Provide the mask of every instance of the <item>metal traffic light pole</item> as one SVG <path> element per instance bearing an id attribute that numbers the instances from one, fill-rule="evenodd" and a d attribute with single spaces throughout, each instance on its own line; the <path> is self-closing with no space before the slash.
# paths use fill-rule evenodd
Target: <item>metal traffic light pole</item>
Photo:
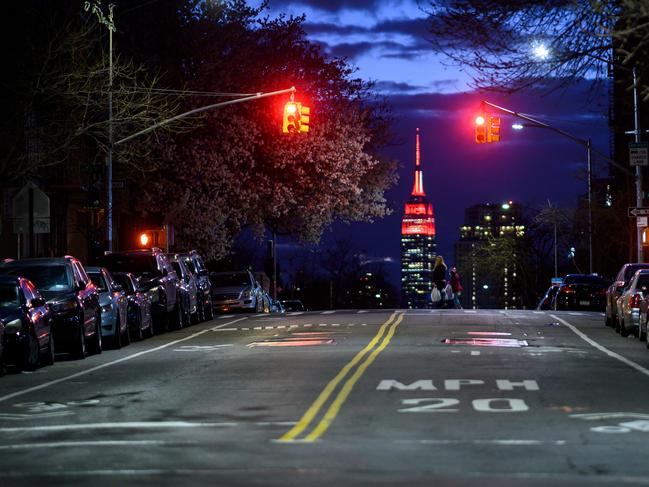
<path id="1" fill-rule="evenodd" d="M 592 230 L 592 147 L 591 138 L 583 139 L 574 135 L 528 116 L 483 100 L 481 104 L 489 106 L 499 111 L 532 123 L 536 127 L 545 128 L 576 142 L 585 147 L 587 151 L 588 207 L 588 237 L 589 259 L 589 273 L 593 272 Z"/>

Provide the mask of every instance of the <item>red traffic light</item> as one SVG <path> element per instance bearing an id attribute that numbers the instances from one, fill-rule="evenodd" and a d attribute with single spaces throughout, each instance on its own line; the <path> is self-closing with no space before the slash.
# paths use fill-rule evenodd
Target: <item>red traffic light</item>
<path id="1" fill-rule="evenodd" d="M 480 126 L 484 125 L 486 120 L 484 116 L 482 115 L 478 115 L 475 119 L 475 124 L 479 126 Z"/>

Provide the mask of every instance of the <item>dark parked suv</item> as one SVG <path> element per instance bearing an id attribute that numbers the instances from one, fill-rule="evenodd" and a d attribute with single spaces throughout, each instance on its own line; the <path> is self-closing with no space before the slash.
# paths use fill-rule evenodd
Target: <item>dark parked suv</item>
<path id="1" fill-rule="evenodd" d="M 55 350 L 68 352 L 77 358 L 84 358 L 88 347 L 95 353 L 102 353 L 101 328 L 101 312 L 98 293 L 79 260 L 71 256 L 56 258 L 36 258 L 8 261 L 0 263 L 0 273 L 23 277 L 30 280 L 36 287 L 51 309 Z"/>
<path id="2" fill-rule="evenodd" d="M 107 268 L 111 272 L 129 272 L 135 275 L 141 288 L 149 290 L 152 297 L 151 311 L 154 325 L 157 331 L 163 331 L 173 327 L 182 327 L 182 311 L 178 295 L 179 279 L 168 258 L 161 249 L 155 247 L 150 249 L 115 252 L 107 252 L 100 260 L 100 265 Z"/>

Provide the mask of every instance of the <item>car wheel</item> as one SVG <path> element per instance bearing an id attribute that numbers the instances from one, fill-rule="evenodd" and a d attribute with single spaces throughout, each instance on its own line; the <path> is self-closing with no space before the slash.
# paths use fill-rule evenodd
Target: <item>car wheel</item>
<path id="1" fill-rule="evenodd" d="M 93 350 L 94 354 L 101 354 L 103 350 L 102 336 L 101 319 L 101 314 L 98 314 L 95 320 L 96 326 L 94 339 Z"/>
<path id="2" fill-rule="evenodd" d="M 53 333 L 50 331 L 47 349 L 43 357 L 43 365 L 51 365 L 55 362 L 54 342 Z"/>
<path id="3" fill-rule="evenodd" d="M 142 328 L 142 320 L 140 312 L 139 313 L 138 311 L 135 325 L 135 329 L 133 331 L 133 336 L 132 338 L 137 341 L 142 341 L 144 337 L 144 334 Z M 130 334 L 131 329 L 130 326 L 128 330 Z"/>
<path id="4" fill-rule="evenodd" d="M 211 298 L 211 296 L 207 305 L 208 306 L 204 306 L 204 317 L 205 321 L 208 321 L 213 319 L 214 317 L 213 306 Z"/>
<path id="5" fill-rule="evenodd" d="M 32 333 L 28 333 L 26 341 L 24 344 L 24 354 L 22 358 L 21 369 L 31 371 L 36 370 L 38 367 L 40 355 L 39 343 L 37 337 Z"/>
<path id="6" fill-rule="evenodd" d="M 181 304 L 177 301 L 174 308 L 170 322 L 174 329 L 178 329 L 182 328 L 183 320 L 183 314 Z"/>
<path id="7" fill-rule="evenodd" d="M 128 321 L 127 321 L 125 329 L 123 336 L 123 343 L 124 345 L 128 345 L 132 342 L 131 341 L 129 330 Z M 121 333 L 121 329 L 120 331 L 118 327 L 119 333 Z M 120 323 L 121 325 L 121 321 L 120 319 Z"/>
<path id="8" fill-rule="evenodd" d="M 619 332 L 622 337 L 628 337 L 629 333 L 625 326 L 624 321 L 625 320 L 621 319 L 619 321 Z"/>
<path id="9" fill-rule="evenodd" d="M 115 349 L 120 349 L 122 346 L 122 336 L 120 323 L 119 316 L 116 318 L 115 329 L 113 336 L 113 345 Z"/>
<path id="10" fill-rule="evenodd" d="M 77 335 L 71 352 L 74 358 L 79 359 L 84 359 L 86 355 L 86 350 L 85 337 L 83 325 L 83 320 L 81 319 L 77 327 L 76 334 Z"/>
<path id="11" fill-rule="evenodd" d="M 155 333 L 154 326 L 153 318 L 151 317 L 150 316 L 149 325 L 149 326 L 146 332 L 146 337 L 149 338 L 153 337 Z"/>

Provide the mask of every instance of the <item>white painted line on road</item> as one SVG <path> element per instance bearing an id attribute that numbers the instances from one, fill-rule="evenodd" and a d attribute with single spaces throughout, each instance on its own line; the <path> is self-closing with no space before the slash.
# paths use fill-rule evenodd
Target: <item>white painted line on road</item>
<path id="1" fill-rule="evenodd" d="M 334 323 L 330 325 L 333 327 L 338 327 L 341 325 L 337 323 Z"/>
<path id="2" fill-rule="evenodd" d="M 304 314 L 304 312 L 292 312 L 287 314 L 289 315 L 287 316 L 298 316 Z"/>
<path id="3" fill-rule="evenodd" d="M 66 431 L 89 430 L 124 429 L 149 429 L 172 428 L 184 428 L 229 427 L 236 426 L 240 423 L 232 422 L 210 423 L 199 423 L 180 421 L 154 421 L 150 422 L 124 422 L 102 423 L 71 424 L 63 425 L 51 425 L 20 427 L 0 427 L 0 433 L 19 432 L 57 432 Z"/>
<path id="4" fill-rule="evenodd" d="M 358 313 L 357 314 L 369 313 L 368 312 L 367 310 L 360 310 L 356 312 Z"/>
<path id="5" fill-rule="evenodd" d="M 260 325 L 259 327 L 255 327 L 252 329 L 257 330 L 262 330 L 262 328 Z"/>
<path id="6" fill-rule="evenodd" d="M 328 326 L 328 324 L 321 323 L 317 326 L 324 327 Z"/>
<path id="7" fill-rule="evenodd" d="M 0 445 L 0 451 L 9 450 L 48 448 L 83 447 L 98 446 L 102 447 L 107 446 L 153 446 L 173 444 L 181 445 L 195 444 L 196 442 L 190 441 L 174 442 L 159 440 L 105 440 L 103 441 L 70 441 L 43 443 L 16 444 L 8 445 Z"/>
<path id="8" fill-rule="evenodd" d="M 221 316 L 217 319 L 227 319 L 232 318 L 235 316 L 233 315 L 224 315 L 222 316 Z"/>
<path id="9" fill-rule="evenodd" d="M 555 315 L 549 315 L 554 319 L 562 323 L 577 335 L 595 348 L 601 351 L 607 355 L 618 360 L 627 365 L 635 369 L 641 373 L 649 377 L 649 369 L 643 367 L 637 363 L 626 358 L 612 351 L 601 345 L 576 328 L 575 326 L 560 318 Z"/>
<path id="10" fill-rule="evenodd" d="M 243 327 L 239 329 L 242 331 L 249 331 L 250 328 L 246 327 Z"/>
<path id="11" fill-rule="evenodd" d="M 577 312 L 570 312 L 567 314 L 574 316 L 583 316 L 583 313 Z"/>
<path id="12" fill-rule="evenodd" d="M 301 326 L 306 327 L 312 327 L 312 324 L 308 323 L 309 324 L 304 324 Z"/>
<path id="13" fill-rule="evenodd" d="M 331 314 L 335 313 L 335 310 L 327 310 L 329 311 L 325 311 L 320 314 L 324 315 Z"/>
<path id="14" fill-rule="evenodd" d="M 365 323 L 363 323 L 359 326 L 367 326 L 367 324 Z"/>
<path id="15" fill-rule="evenodd" d="M 536 440 L 514 439 L 488 440 L 446 440 L 424 439 L 419 440 L 397 440 L 397 442 L 402 443 L 431 444 L 463 444 L 486 445 L 517 446 L 534 446 L 546 444 L 561 445 L 565 445 L 568 443 L 564 440 L 546 441 Z"/>
<path id="16" fill-rule="evenodd" d="M 8 394 L 0 397 L 0 402 L 46 388 L 75 378 L 80 377 L 105 368 L 157 351 L 161 350 L 192 339 L 209 332 L 217 330 L 248 318 L 243 317 L 211 328 L 206 328 L 187 337 L 172 341 L 163 345 L 146 350 L 109 362 L 54 380 L 35 386 Z"/>
<path id="17" fill-rule="evenodd" d="M 477 312 L 477 310 L 470 310 L 466 309 L 468 310 L 463 310 L 464 313 L 471 314 L 476 314 Z"/>
<path id="18" fill-rule="evenodd" d="M 480 355 L 480 351 L 471 351 L 471 356 L 478 356 Z"/>
<path id="19" fill-rule="evenodd" d="M 299 325 L 291 325 L 287 328 L 291 329 L 299 327 Z"/>
<path id="20" fill-rule="evenodd" d="M 353 323 L 351 323 L 346 326 L 351 327 L 355 326 L 355 324 Z"/>
<path id="21" fill-rule="evenodd" d="M 232 331 L 239 331 L 240 329 L 238 328 L 219 328 L 221 329 L 211 330 L 215 332 Z M 244 329 L 242 328 L 241 328 L 242 331 Z"/>
<path id="22" fill-rule="evenodd" d="M 545 314 L 545 312 L 543 311 L 533 311 L 533 314 Z"/>
<path id="23" fill-rule="evenodd" d="M 275 328 L 279 329 L 284 329 L 287 327 L 284 325 L 280 325 Z"/>

